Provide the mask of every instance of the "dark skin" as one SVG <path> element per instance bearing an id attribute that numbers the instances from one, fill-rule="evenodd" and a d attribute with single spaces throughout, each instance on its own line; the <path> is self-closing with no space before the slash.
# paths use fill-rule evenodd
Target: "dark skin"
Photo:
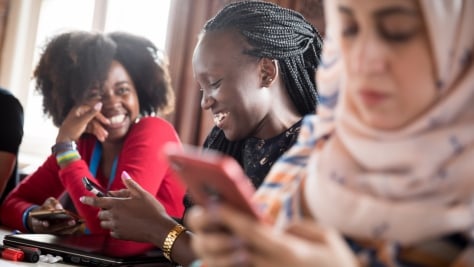
<path id="1" fill-rule="evenodd" d="M 277 60 L 266 58 L 260 59 L 243 54 L 242 51 L 247 47 L 237 33 L 224 31 L 205 33 L 197 46 L 193 58 L 193 66 L 196 78 L 203 89 L 202 108 L 215 112 L 229 112 L 230 116 L 224 124 L 226 135 L 236 138 L 251 136 L 267 139 L 275 136 L 289 128 L 301 118 L 286 92 L 279 75 Z M 152 196 L 130 179 L 124 179 L 124 183 L 129 189 L 112 193 L 114 197 L 97 198 L 91 197 L 84 197 L 80 200 L 85 204 L 94 206 L 102 209 L 99 214 L 102 228 L 111 230 L 111 235 L 117 238 L 154 243 L 157 247 L 162 248 L 163 242 L 170 230 L 177 224 L 175 220 L 167 215 L 162 205 Z M 191 247 L 192 232 L 187 231 L 178 236 L 172 248 L 171 256 L 174 261 L 184 266 L 189 265 L 196 257 Z M 234 127 L 242 121 L 246 121 L 246 127 Z"/>
<path id="2" fill-rule="evenodd" d="M 123 140 L 131 126 L 139 114 L 139 105 L 138 98 L 134 84 L 126 69 L 117 61 L 113 61 L 109 69 L 108 76 L 104 84 L 103 91 L 96 88 L 90 88 L 87 97 L 70 111 L 61 125 L 56 139 L 56 143 L 68 142 L 76 140 L 85 132 L 94 134 L 102 144 L 103 148 L 103 152 L 100 165 L 101 171 L 108 177 L 111 171 L 114 159 L 119 153 L 123 145 Z M 69 234 L 75 231 L 76 226 L 73 221 L 65 222 L 64 227 L 52 226 L 48 221 L 38 220 L 29 216 L 28 220 L 28 224 L 31 230 L 36 233 L 44 233 Z M 57 199 L 50 197 L 41 206 L 32 210 L 47 210 L 62 209 L 62 207 Z M 123 119 L 114 124 L 110 119 L 119 115 L 123 116 Z M 59 165 L 62 168 L 75 161 L 69 161 L 64 164 Z"/>
<path id="3" fill-rule="evenodd" d="M 61 142 L 75 140 L 74 138 L 76 133 L 84 131 L 88 122 L 95 117 L 100 117 L 100 110 L 102 105 L 101 103 L 92 107 L 88 105 L 80 105 L 72 109 L 69 113 L 61 127 L 57 138 L 57 142 Z M 60 226 L 56 225 L 53 227 L 47 220 L 39 220 L 30 216 L 27 221 L 29 229 L 36 233 L 72 234 L 77 230 L 77 226 L 74 220 L 66 222 Z M 57 199 L 53 197 L 49 197 L 44 201 L 42 205 L 32 210 L 47 210 L 64 209 Z"/>
<path id="4" fill-rule="evenodd" d="M 281 80 L 278 67 L 278 61 L 267 58 L 258 58 L 245 54 L 244 51 L 251 49 L 240 34 L 234 31 L 217 30 L 204 34 L 195 48 L 193 59 L 194 76 L 202 91 L 201 107 L 205 110 L 209 110 L 213 115 L 226 114 L 225 118 L 217 126 L 223 130 L 226 137 L 230 140 L 238 140 L 252 136 L 263 139 L 269 139 L 285 131 L 302 118 L 297 111 L 287 92 L 286 88 Z"/>
<path id="5" fill-rule="evenodd" d="M 157 201 L 155 197 L 141 187 L 135 182 L 124 172 L 122 175 L 123 182 L 127 189 L 108 192 L 113 197 L 105 197 L 101 198 L 93 197 L 82 197 L 81 202 L 85 204 L 97 207 L 103 209 L 98 213 L 101 220 L 101 226 L 105 229 L 109 229 L 112 237 L 122 239 L 153 243 L 157 247 L 162 248 L 163 243 L 168 233 L 177 223 L 174 219 L 168 216 L 163 206 Z M 175 261 L 185 266 L 189 265 L 196 257 L 190 247 L 192 235 L 190 231 L 185 231 L 176 239 L 171 252 L 171 258 Z M 151 227 L 154 231 L 149 231 Z"/>
<path id="6" fill-rule="evenodd" d="M 280 231 L 276 231 L 272 226 L 261 222 L 229 206 L 223 205 L 215 205 L 212 209 L 195 206 L 189 212 L 188 223 L 195 234 L 192 242 L 194 251 L 198 254 L 207 267 L 240 266 L 265 267 L 284 267 L 288 266 L 309 267 L 317 266 L 322 267 L 358 267 L 358 263 L 342 237 L 335 230 L 324 227 L 311 220 L 305 220 L 297 221 Z M 210 225 L 218 225 L 228 230 L 227 232 L 208 231 Z"/>

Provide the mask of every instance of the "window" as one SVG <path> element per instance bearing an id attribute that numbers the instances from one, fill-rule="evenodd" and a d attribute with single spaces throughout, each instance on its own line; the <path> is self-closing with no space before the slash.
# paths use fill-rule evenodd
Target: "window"
<path id="1" fill-rule="evenodd" d="M 31 80 L 33 70 L 48 39 L 59 33 L 73 29 L 84 30 L 94 30 L 103 32 L 118 31 L 126 31 L 145 36 L 154 42 L 159 48 L 164 49 L 170 4 L 170 0 L 42 0 L 38 1 L 22 0 L 12 1 L 9 23 L 14 25 L 7 30 L 6 42 L 3 55 L 7 55 L 2 62 L 2 70 L 9 69 L 5 72 L 1 71 L 0 84 L 11 90 L 21 101 L 25 112 L 24 138 L 21 146 L 19 159 L 22 166 L 27 165 L 38 166 L 50 153 L 50 147 L 54 144 L 58 129 L 53 126 L 51 119 L 44 116 L 42 110 L 42 97 L 34 89 L 34 80 Z"/>

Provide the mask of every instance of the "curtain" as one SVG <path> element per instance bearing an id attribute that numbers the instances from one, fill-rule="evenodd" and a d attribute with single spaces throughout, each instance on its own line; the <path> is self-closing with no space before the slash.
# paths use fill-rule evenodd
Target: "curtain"
<path id="1" fill-rule="evenodd" d="M 212 117 L 209 111 L 203 111 L 200 106 L 201 96 L 197 82 L 193 79 L 192 64 L 191 65 L 193 51 L 196 44 L 198 35 L 205 22 L 216 14 L 222 8 L 228 3 L 236 1 L 234 0 L 173 0 L 171 5 L 170 18 L 167 40 L 167 46 L 166 50 L 170 61 L 170 73 L 174 90 L 176 95 L 176 105 L 175 112 L 168 118 L 176 128 L 183 143 L 197 145 L 202 145 L 207 134 L 213 126 Z M 324 26 L 322 7 L 322 0 L 273 0 L 272 2 L 276 3 L 283 7 L 287 7 L 300 12 L 323 34 Z"/>

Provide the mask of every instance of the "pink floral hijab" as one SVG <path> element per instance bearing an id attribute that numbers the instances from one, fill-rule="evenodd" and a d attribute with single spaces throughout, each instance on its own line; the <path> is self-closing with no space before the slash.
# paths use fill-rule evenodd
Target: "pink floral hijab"
<path id="1" fill-rule="evenodd" d="M 357 116 L 346 103 L 346 96 L 343 90 L 345 80 L 342 66 L 347 63 L 340 57 L 338 46 L 339 23 L 335 14 L 337 8 L 334 1 L 326 1 L 327 36 L 323 51 L 323 62 L 318 71 L 317 78 L 321 99 L 314 135 L 318 139 L 328 135 L 332 136 L 313 152 L 309 160 L 304 188 L 304 198 L 311 214 L 321 223 L 335 228 L 348 236 L 367 239 L 389 240 L 408 245 L 432 238 L 458 232 L 474 233 L 474 65 L 473 61 L 474 47 L 474 0 L 419 0 L 428 32 L 436 69 L 437 85 L 441 99 L 418 119 L 400 130 L 388 132 L 368 127 Z"/>

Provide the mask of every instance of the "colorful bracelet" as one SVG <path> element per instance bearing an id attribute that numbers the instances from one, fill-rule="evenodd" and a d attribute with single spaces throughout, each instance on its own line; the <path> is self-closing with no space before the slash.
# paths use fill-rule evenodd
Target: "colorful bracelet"
<path id="1" fill-rule="evenodd" d="M 166 237 L 162 246 L 163 254 L 170 262 L 173 262 L 171 258 L 171 251 L 175 241 L 176 241 L 177 237 L 186 230 L 186 228 L 180 224 L 176 224 L 169 232 Z"/>
<path id="2" fill-rule="evenodd" d="M 57 143 L 51 147 L 52 154 L 56 155 L 57 157 L 57 154 L 65 151 L 76 150 L 77 148 L 77 146 L 75 142 L 74 141 L 71 141 L 67 142 L 63 142 Z"/>
<path id="3" fill-rule="evenodd" d="M 68 162 L 78 159 L 81 159 L 81 157 L 78 151 L 76 150 L 68 150 L 70 151 L 65 151 L 61 153 L 56 155 L 56 158 L 58 165 L 63 165 Z"/>

